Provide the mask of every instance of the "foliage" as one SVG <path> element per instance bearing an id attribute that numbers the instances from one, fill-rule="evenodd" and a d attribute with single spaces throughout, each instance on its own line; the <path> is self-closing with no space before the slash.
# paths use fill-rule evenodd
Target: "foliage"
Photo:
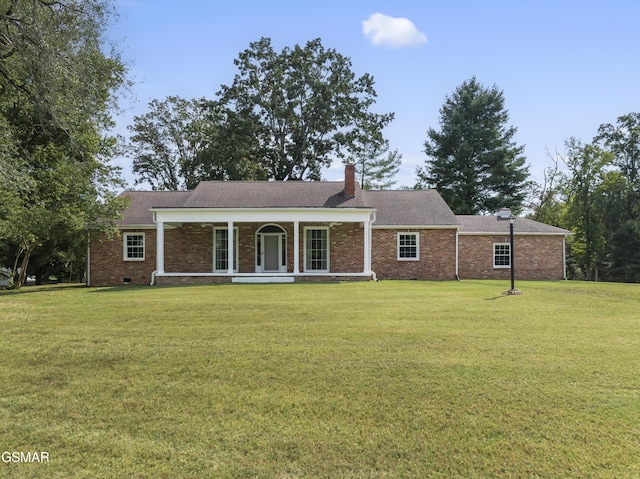
<path id="1" fill-rule="evenodd" d="M 373 78 L 367 74 L 357 78 L 352 71 L 350 60 L 332 49 L 324 49 L 319 38 L 311 41 L 304 46 L 286 47 L 278 54 L 267 37 L 253 43 L 234 62 L 239 69 L 231 86 L 223 85 L 220 92 L 220 104 L 230 131 L 234 133 L 233 143 L 227 144 L 228 162 L 248 161 L 258 166 L 265 178 L 280 180 L 321 179 L 321 167 L 328 167 L 335 158 L 343 158 L 365 136 L 377 142 L 382 141 L 382 130 L 393 118 L 393 114 L 376 114 L 369 111 L 376 98 Z"/>
<path id="2" fill-rule="evenodd" d="M 608 188 L 608 184 L 616 179 L 615 173 L 611 172 L 606 168 L 612 163 L 612 156 L 597 146 L 589 144 L 585 145 L 575 138 L 571 138 L 566 142 L 567 154 L 565 161 L 569 171 L 567 182 L 568 209 L 567 214 L 573 226 L 575 236 L 572 246 L 572 252 L 577 261 L 584 267 L 586 280 L 597 279 L 599 269 L 604 262 L 606 251 L 606 230 L 604 222 L 605 212 L 604 193 Z"/>
<path id="3" fill-rule="evenodd" d="M 5 241 L 3 251 L 15 251 L 14 258 L 0 258 L 4 264 L 12 268 L 16 287 L 20 287 L 27 273 L 28 262 L 34 250 L 46 240 L 63 241 L 70 235 L 76 235 L 79 229 L 93 225 L 102 228 L 110 228 L 122 206 L 122 200 L 114 200 L 111 188 L 120 185 L 118 171 L 107 163 L 116 148 L 115 139 L 104 136 L 103 131 L 112 125 L 110 114 L 115 106 L 117 91 L 126 85 L 126 68 L 113 50 L 108 54 L 102 53 L 108 47 L 103 39 L 104 30 L 115 14 L 109 0 L 71 0 L 64 2 L 41 0 L 4 0 L 0 7 L 0 125 L 2 131 L 0 189 L 0 233 Z"/>
<path id="4" fill-rule="evenodd" d="M 153 190 L 170 190 L 193 189 L 201 180 L 224 179 L 211 164 L 213 160 L 207 147 L 217 136 L 220 121 L 206 99 L 186 100 L 172 95 L 162 101 L 154 100 L 149 103 L 149 112 L 141 116 L 134 117 L 134 124 L 128 127 L 133 134 L 130 138 L 130 149 L 133 155 L 133 172 L 139 174 L 136 183 L 148 182 Z"/>
<path id="5" fill-rule="evenodd" d="M 535 182 L 530 182 L 530 197 L 528 201 L 527 208 L 531 212 L 527 215 L 531 219 L 547 224 L 569 229 L 566 219 L 567 210 L 566 205 L 566 175 L 561 169 L 564 158 L 557 151 L 554 156 L 548 153 L 553 165 L 544 169 L 543 174 L 543 180 L 542 184 Z"/>
<path id="6" fill-rule="evenodd" d="M 609 272 L 612 278 L 622 281 L 640 281 L 640 179 L 638 169 L 640 165 L 640 113 L 631 113 L 617 118 L 616 125 L 606 124 L 601 126 L 594 141 L 610 152 L 613 157 L 612 163 L 617 168 L 619 175 L 618 181 L 610 186 L 606 199 L 607 217 L 607 224 L 609 239 L 607 260 L 609 264 Z"/>
<path id="7" fill-rule="evenodd" d="M 425 152 L 429 158 L 423 167 L 417 168 L 418 188 L 435 188 L 456 214 L 474 214 L 495 212 L 502 207 L 509 207 L 515 212 L 520 211 L 526 195 L 528 168 L 522 155 L 524 147 L 515 145 L 513 138 L 517 131 L 515 127 L 507 127 L 508 113 L 504 106 L 504 94 L 495 86 L 487 89 L 474 77 L 458 86 L 452 95 L 447 97 L 440 111 L 440 131 L 430 128 L 427 133 L 429 138 L 425 143 Z"/>
<path id="8" fill-rule="evenodd" d="M 356 172 L 356 177 L 359 178 L 360 187 L 366 190 L 371 189 L 380 190 L 389 189 L 398 181 L 393 178 L 397 175 L 401 163 L 402 155 L 396 150 L 390 151 L 389 143 L 385 140 L 381 145 L 370 143 L 362 148 L 363 150 L 351 157 L 348 161 L 354 164 Z"/>
<path id="9" fill-rule="evenodd" d="M 37 287 L 19 292 L 0 292 L 2 306 L 0 427 L 4 442 L 19 451 L 32 446 L 51 452 L 49 464 L 3 464 L 0 473 L 15 478 L 39 477 L 322 478 L 581 477 L 616 478 L 640 476 L 640 438 L 637 426 L 639 378 L 638 286 L 568 282 L 521 282 L 522 297 L 500 295 L 508 286 L 504 281 L 422 282 L 381 281 L 377 283 L 94 288 L 74 287 Z"/>

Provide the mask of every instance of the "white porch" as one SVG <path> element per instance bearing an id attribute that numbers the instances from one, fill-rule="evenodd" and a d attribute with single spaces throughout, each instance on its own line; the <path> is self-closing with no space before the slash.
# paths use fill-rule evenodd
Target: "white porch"
<path id="1" fill-rule="evenodd" d="M 152 283 L 155 279 L 166 278 L 159 281 L 193 282 L 220 281 L 245 282 L 288 282 L 304 280 L 359 279 L 368 279 L 375 276 L 371 269 L 371 227 L 375 219 L 375 210 L 370 208 L 282 208 L 236 209 L 163 208 L 153 208 L 152 212 L 156 226 L 156 270 L 153 274 Z M 166 270 L 166 230 L 180 227 L 185 224 L 216 225 L 214 229 L 212 267 L 207 271 L 186 271 Z M 341 268 L 341 258 L 327 248 L 326 252 L 312 250 L 330 241 L 332 227 L 344 224 L 356 224 L 363 230 L 358 240 L 363 242 L 354 249 L 363 251 L 357 270 Z M 235 257 L 246 254 L 246 246 L 243 251 L 238 248 L 238 226 L 248 223 L 256 225 L 256 246 L 253 254 L 255 258 L 254 267 L 247 266 L 249 259 Z M 285 233 L 277 230 L 280 224 L 286 224 L 293 237 L 285 239 Z M 215 243 L 217 237 L 222 238 L 224 242 Z M 313 234 L 318 234 L 318 239 L 309 237 Z M 218 256 L 223 260 L 216 262 Z M 310 228 L 310 224 L 319 226 Z M 335 255 L 329 260 L 329 254 Z M 239 267 L 241 258 L 243 267 Z M 222 271 L 220 265 L 226 267 Z M 321 232 L 326 230 L 326 236 Z"/>

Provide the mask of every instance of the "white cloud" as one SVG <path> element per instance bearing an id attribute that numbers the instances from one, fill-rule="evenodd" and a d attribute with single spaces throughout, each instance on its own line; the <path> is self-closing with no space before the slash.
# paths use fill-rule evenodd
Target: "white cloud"
<path id="1" fill-rule="evenodd" d="M 375 45 L 382 45 L 394 48 L 410 47 L 426 43 L 427 39 L 426 35 L 417 29 L 414 23 L 405 18 L 399 18 L 393 17 L 379 13 L 375 13 L 370 15 L 368 19 L 362 22 L 363 34 Z"/>

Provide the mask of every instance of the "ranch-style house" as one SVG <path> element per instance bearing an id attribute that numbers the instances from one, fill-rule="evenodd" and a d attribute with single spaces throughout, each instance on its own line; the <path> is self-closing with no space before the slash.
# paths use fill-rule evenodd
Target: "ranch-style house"
<path id="1" fill-rule="evenodd" d="M 126 191 L 121 194 L 130 196 L 130 205 L 119 223 L 120 235 L 110 242 L 94 231 L 89 238 L 87 284 L 93 286 L 228 282 L 273 282 L 401 279 L 444 280 L 481 278 L 506 280 L 510 275 L 509 223 L 497 221 L 495 216 L 456 216 L 435 190 L 372 191 L 359 189 L 353 165 L 346 165 L 344 181 L 332 182 L 280 181 L 250 181 L 202 182 L 192 191 Z M 565 240 L 569 231 L 519 217 L 515 224 L 514 264 L 517 279 L 565 279 Z"/>

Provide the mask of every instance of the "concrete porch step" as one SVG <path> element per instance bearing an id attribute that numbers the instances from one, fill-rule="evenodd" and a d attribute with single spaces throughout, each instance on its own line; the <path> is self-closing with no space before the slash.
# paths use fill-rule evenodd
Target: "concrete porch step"
<path id="1" fill-rule="evenodd" d="M 231 279 L 233 283 L 294 283 L 294 278 L 290 276 L 250 276 L 248 277 L 235 277 Z"/>

